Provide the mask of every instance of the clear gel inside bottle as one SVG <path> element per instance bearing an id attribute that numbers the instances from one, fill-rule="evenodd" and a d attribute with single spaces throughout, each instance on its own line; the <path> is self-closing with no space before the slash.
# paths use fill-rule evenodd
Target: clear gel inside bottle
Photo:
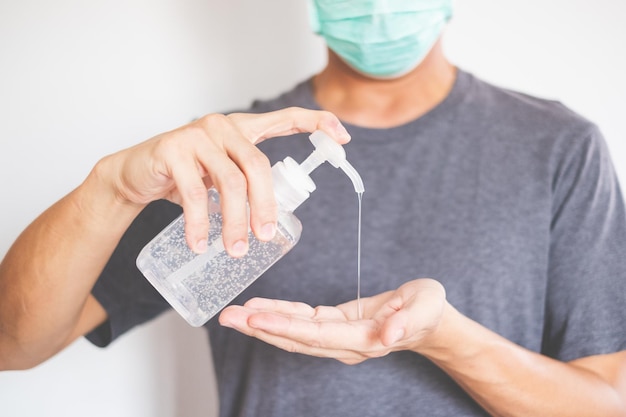
<path id="1" fill-rule="evenodd" d="M 219 193 L 213 188 L 209 190 L 210 233 L 207 252 L 199 255 L 190 250 L 186 242 L 184 232 L 184 220 L 182 215 L 159 234 L 142 252 L 138 258 L 137 266 L 152 284 L 182 317 L 193 326 L 201 326 L 218 312 L 294 246 L 300 238 L 302 227 L 300 222 L 293 213 L 279 210 L 277 232 L 274 238 L 267 242 L 260 241 L 249 231 L 249 249 L 247 255 L 238 259 L 228 255 L 224 248 L 222 237 L 222 218 Z"/>

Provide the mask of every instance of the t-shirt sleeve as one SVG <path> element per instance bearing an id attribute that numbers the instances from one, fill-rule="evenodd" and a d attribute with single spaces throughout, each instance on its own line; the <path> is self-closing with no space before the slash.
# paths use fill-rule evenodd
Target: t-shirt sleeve
<path id="1" fill-rule="evenodd" d="M 542 349 L 544 354 L 565 361 L 587 356 L 614 352 L 626 349 L 626 216 L 623 196 L 604 140 L 598 129 L 592 126 L 583 141 L 568 141 L 558 161 L 554 163 L 553 209 L 547 297 L 546 302 L 546 319 Z"/>
<path id="2" fill-rule="evenodd" d="M 140 251 L 152 238 L 181 213 L 181 207 L 164 200 L 159 200 L 148 205 L 133 222 L 123 236 L 91 292 L 108 313 L 108 320 L 86 336 L 89 341 L 98 346 L 102 347 L 106 346 L 126 331 L 155 317 L 166 310 L 170 306 L 144 277 L 136 266 L 136 259 Z"/>

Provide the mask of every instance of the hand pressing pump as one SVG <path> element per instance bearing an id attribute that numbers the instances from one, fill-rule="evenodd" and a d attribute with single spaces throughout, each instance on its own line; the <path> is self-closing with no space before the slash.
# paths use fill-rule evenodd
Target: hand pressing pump
<path id="1" fill-rule="evenodd" d="M 344 171 L 352 181 L 357 193 L 364 192 L 363 183 L 358 173 L 347 160 L 343 147 L 335 142 L 322 131 L 317 131 L 309 136 L 316 149 L 300 165 L 289 156 L 272 167 L 275 196 L 278 206 L 277 235 L 269 242 L 261 242 L 249 231 L 249 252 L 241 258 L 230 257 L 225 250 L 221 233 L 222 219 L 219 194 L 215 188 L 208 189 L 210 229 L 208 240 L 208 250 L 202 254 L 196 254 L 187 246 L 184 233 L 184 220 L 182 215 L 177 218 L 143 248 L 137 259 L 137 266 L 148 280 L 184 319 L 194 326 L 201 326 L 216 314 L 276 262 L 295 246 L 301 236 L 302 224 L 292 212 L 305 201 L 316 187 L 309 174 L 325 161 Z"/>

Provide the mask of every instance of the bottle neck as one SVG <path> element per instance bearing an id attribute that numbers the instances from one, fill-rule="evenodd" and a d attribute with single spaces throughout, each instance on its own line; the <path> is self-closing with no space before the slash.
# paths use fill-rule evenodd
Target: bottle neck
<path id="1" fill-rule="evenodd" d="M 272 167 L 272 171 L 275 195 L 278 205 L 284 210 L 292 212 L 305 201 L 309 198 L 310 193 L 316 189 L 314 182 L 295 160 L 287 156 L 284 160 L 277 163 Z"/>

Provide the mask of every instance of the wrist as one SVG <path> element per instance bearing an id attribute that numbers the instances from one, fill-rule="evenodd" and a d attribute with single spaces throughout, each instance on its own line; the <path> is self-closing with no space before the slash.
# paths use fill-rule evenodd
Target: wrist
<path id="1" fill-rule="evenodd" d="M 476 355 L 480 349 L 478 345 L 483 335 L 484 328 L 462 314 L 446 301 L 440 320 L 436 328 L 425 338 L 416 352 L 426 357 L 437 364 L 443 364 L 457 361 L 463 358 L 470 358 Z"/>
<path id="2" fill-rule="evenodd" d="M 117 185 L 115 165 L 117 163 L 114 156 L 107 156 L 97 163 L 84 181 L 73 193 L 74 201 L 84 219 L 90 219 L 98 224 L 125 224 L 126 228 L 145 206 L 131 202 L 120 193 Z"/>

